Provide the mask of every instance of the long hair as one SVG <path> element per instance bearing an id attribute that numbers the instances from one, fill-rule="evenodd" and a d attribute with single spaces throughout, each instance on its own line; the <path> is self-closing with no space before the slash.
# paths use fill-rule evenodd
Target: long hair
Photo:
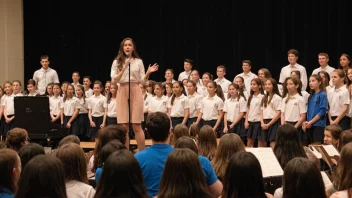
<path id="1" fill-rule="evenodd" d="M 19 150 L 18 154 L 21 160 L 22 170 L 23 170 L 26 164 L 34 157 L 38 155 L 45 154 L 45 152 L 44 147 L 36 143 L 31 143 L 23 147 Z"/>
<path id="2" fill-rule="evenodd" d="M 326 91 L 324 86 L 323 84 L 322 77 L 320 75 L 316 74 L 312 74 L 311 77 L 311 78 L 315 78 L 317 81 L 321 83 L 319 87 L 320 92 L 321 91 L 325 91 L 324 92 Z M 310 90 L 310 96 L 308 97 L 308 101 L 309 101 L 315 92 L 315 90 L 311 89 Z"/>
<path id="3" fill-rule="evenodd" d="M 268 104 L 270 104 L 271 101 L 274 95 L 277 94 L 279 96 L 281 96 L 278 88 L 277 81 L 275 79 L 271 78 L 270 78 L 266 80 L 267 83 L 267 80 L 268 82 L 269 80 L 273 87 L 272 93 L 266 92 L 266 93 L 263 98 L 261 104 L 261 106 L 264 106 L 266 108 Z"/>
<path id="4" fill-rule="evenodd" d="M 74 143 L 70 143 L 62 146 L 57 150 L 56 155 L 62 162 L 64 165 L 65 181 L 74 180 L 88 184 L 87 169 L 87 165 L 84 153 L 81 147 L 78 145 Z"/>
<path id="5" fill-rule="evenodd" d="M 210 161 L 211 161 L 215 154 L 217 148 L 217 144 L 216 137 L 211 126 L 207 125 L 206 125 L 201 128 L 199 133 L 198 140 L 199 145 L 198 146 L 199 155 L 207 157 Z"/>
<path id="6" fill-rule="evenodd" d="M 173 83 L 172 86 L 175 84 L 178 84 L 181 89 L 182 89 L 181 94 L 181 95 L 184 94 L 186 96 L 187 95 L 184 89 L 184 87 L 182 83 L 183 82 L 177 81 Z M 173 93 L 171 99 L 171 107 L 174 103 L 174 101 L 176 97 L 175 93 Z"/>
<path id="7" fill-rule="evenodd" d="M 296 87 L 298 84 L 297 92 L 301 97 L 302 95 L 301 91 L 302 89 L 302 84 L 301 80 L 295 77 L 288 77 L 283 84 L 283 98 L 287 96 L 286 100 L 285 101 L 286 105 L 287 104 L 291 97 L 291 96 L 292 95 L 288 94 L 287 83 L 288 80 L 291 80 L 294 84 Z"/>
<path id="8" fill-rule="evenodd" d="M 229 89 L 231 86 L 234 87 L 237 91 L 238 89 L 237 100 L 238 102 L 242 96 L 243 98 L 246 102 L 246 97 L 245 97 L 243 88 L 241 88 L 238 84 L 232 83 L 229 85 Z M 228 94 L 228 98 L 231 98 L 231 96 L 229 92 Z"/>
<path id="9" fill-rule="evenodd" d="M 350 142 L 352 142 L 352 133 L 351 129 L 343 131 L 342 132 L 339 138 L 338 145 L 338 150 L 341 151 L 344 146 Z"/>
<path id="10" fill-rule="evenodd" d="M 68 84 L 67 87 L 67 88 L 64 94 L 63 101 L 65 102 L 67 99 L 68 98 L 67 95 L 68 88 L 71 87 L 73 89 L 73 93 L 71 98 L 73 98 L 75 93 L 75 89 L 73 85 L 72 84 Z"/>
<path id="11" fill-rule="evenodd" d="M 98 168 L 98 164 L 101 150 L 106 144 L 112 140 L 116 139 L 120 141 L 121 143 L 125 144 L 126 140 L 126 133 L 127 133 L 126 129 L 118 125 L 110 125 L 103 128 L 98 131 L 97 140 L 98 140 L 93 153 L 94 153 L 94 157 L 93 172 Z"/>
<path id="12" fill-rule="evenodd" d="M 111 92 L 109 91 L 108 95 L 107 96 L 107 103 L 109 104 L 113 96 Z M 113 85 L 116 89 L 117 92 L 118 87 L 116 84 L 111 84 L 110 88 L 110 90 Z M 116 94 L 118 93 L 115 93 L 115 98 L 116 96 Z M 144 99 L 145 101 L 145 98 Z"/>
<path id="13" fill-rule="evenodd" d="M 187 148 L 181 149 L 176 148 L 168 157 L 166 161 L 164 171 L 160 183 L 160 190 L 157 196 L 159 198 L 176 198 L 180 197 L 185 198 L 190 198 L 199 197 L 210 198 L 214 196 L 210 194 L 208 189 L 205 177 L 198 157 L 194 152 Z"/>
<path id="14" fill-rule="evenodd" d="M 83 104 L 85 104 L 86 101 L 85 90 L 83 85 L 77 85 L 77 88 L 81 89 L 82 91 Z"/>
<path id="15" fill-rule="evenodd" d="M 324 87 L 326 87 L 330 86 L 329 81 L 330 83 L 330 75 L 325 71 L 322 71 L 318 72 L 319 77 L 322 73 L 326 79 L 326 80 L 322 82 L 324 83 L 322 83 Z"/>
<path id="16" fill-rule="evenodd" d="M 171 145 L 175 145 L 176 141 L 181 137 L 186 136 L 190 136 L 189 133 L 189 131 L 186 125 L 182 124 L 177 124 L 174 129 L 173 132 L 172 138 L 171 141 Z"/>
<path id="17" fill-rule="evenodd" d="M 347 143 L 343 148 L 341 152 L 340 160 L 336 169 L 334 177 L 334 185 L 336 190 L 341 191 L 346 189 L 348 193 L 348 197 L 351 197 L 352 193 L 352 170 L 351 166 L 352 166 L 351 160 L 352 154 L 352 143 Z"/>
<path id="18" fill-rule="evenodd" d="M 174 146 L 174 148 L 187 148 L 193 151 L 198 155 L 198 150 L 196 140 L 194 138 L 187 136 L 182 136 L 184 137 L 180 137 L 176 142 Z"/>
<path id="19" fill-rule="evenodd" d="M 57 158 L 53 156 L 49 155 L 38 155 L 28 162 L 24 169 L 19 181 L 18 190 L 15 198 L 39 197 L 62 198 L 67 198 L 65 182 L 64 174 L 64 170 L 62 162 Z"/>
<path id="20" fill-rule="evenodd" d="M 255 82 L 259 87 L 259 94 L 263 94 L 264 92 L 263 88 L 263 84 L 261 80 L 259 78 L 255 78 L 251 80 L 251 82 Z M 247 106 L 250 107 L 250 104 L 254 94 L 254 90 L 253 92 L 251 88 L 250 90 L 250 95 L 248 99 Z"/>
<path id="21" fill-rule="evenodd" d="M 6 188 L 12 192 L 12 193 L 16 193 L 17 189 L 17 182 L 16 182 L 14 177 L 13 176 L 13 172 L 14 168 L 16 168 L 20 162 L 18 158 L 17 152 L 11 149 L 5 148 L 4 149 L 0 149 L 0 176 L 1 174 L 0 181 L 0 186 Z"/>
<path id="22" fill-rule="evenodd" d="M 124 38 L 120 44 L 120 45 L 117 57 L 115 59 L 117 62 L 117 66 L 120 71 L 122 70 L 123 66 L 124 63 L 127 57 L 123 50 L 124 45 L 125 41 L 130 40 L 132 42 L 134 49 L 132 52 L 131 57 L 140 59 L 139 55 L 137 51 L 137 48 L 133 39 L 131 38 Z"/>
<path id="23" fill-rule="evenodd" d="M 94 198 L 124 197 L 130 197 L 147 198 L 148 196 L 145 184 L 144 184 L 142 172 L 141 168 L 138 162 L 131 152 L 125 149 L 123 150 L 116 151 L 109 156 L 104 164 L 104 166 L 99 183 L 98 184 Z"/>
<path id="24" fill-rule="evenodd" d="M 322 177 L 320 172 L 313 162 L 306 158 L 296 157 L 289 162 L 285 168 L 282 182 L 283 188 L 283 198 L 311 197 L 315 197 L 324 198 L 326 197 L 325 188 Z M 311 186 L 312 183 L 314 183 L 314 187 Z"/>
<path id="25" fill-rule="evenodd" d="M 225 135 L 221 137 L 218 147 L 213 160 L 212 162 L 213 166 L 218 178 L 223 179 L 226 173 L 227 164 L 228 164 L 232 156 L 237 152 L 241 151 L 245 151 L 245 146 L 242 141 L 240 137 L 236 134 L 232 133 L 228 134 L 225 134 Z"/>
<path id="26" fill-rule="evenodd" d="M 292 159 L 296 157 L 303 157 L 307 158 L 307 156 L 304 150 L 300 140 L 298 136 L 298 132 L 296 128 L 291 124 L 286 124 L 279 126 L 279 127 L 277 131 L 276 144 L 273 150 L 275 155 L 279 162 L 282 168 L 284 169 L 288 162 Z"/>
<path id="27" fill-rule="evenodd" d="M 259 162 L 257 158 L 251 152 L 242 151 L 234 154 L 230 160 L 226 169 L 226 173 L 223 182 L 223 189 L 221 197 L 227 198 L 232 197 L 234 198 L 247 197 L 266 198 L 264 187 L 264 182 L 261 167 Z"/>

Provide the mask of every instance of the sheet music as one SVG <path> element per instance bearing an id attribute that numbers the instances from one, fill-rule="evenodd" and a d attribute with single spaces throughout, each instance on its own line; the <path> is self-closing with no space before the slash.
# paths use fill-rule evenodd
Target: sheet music
<path id="1" fill-rule="evenodd" d="M 340 156 L 340 155 L 336 148 L 332 145 L 323 145 L 323 147 L 326 151 L 328 154 L 328 155 L 332 157 L 336 155 L 339 156 Z"/>
<path id="2" fill-rule="evenodd" d="M 321 171 L 322 178 L 325 186 L 325 189 L 327 189 L 333 186 L 333 185 L 326 173 L 323 171 Z"/>
<path id="3" fill-rule="evenodd" d="M 264 179 L 266 177 L 281 176 L 283 175 L 283 171 L 275 155 L 274 154 L 273 150 L 269 147 L 270 148 L 246 148 L 246 151 L 249 152 L 253 153 L 257 158 L 260 163 Z"/>
<path id="4" fill-rule="evenodd" d="M 319 151 L 315 150 L 317 149 L 312 146 L 308 146 L 307 150 L 308 149 L 309 150 L 305 153 L 310 152 L 319 159 L 322 159 L 322 155 Z"/>

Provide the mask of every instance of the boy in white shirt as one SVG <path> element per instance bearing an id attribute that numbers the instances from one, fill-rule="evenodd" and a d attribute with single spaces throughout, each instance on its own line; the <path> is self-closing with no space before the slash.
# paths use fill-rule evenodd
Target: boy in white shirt
<path id="1" fill-rule="evenodd" d="M 242 67 L 243 73 L 239 74 L 234 78 L 233 82 L 235 83 L 235 80 L 237 76 L 239 76 L 243 77 L 246 90 L 250 90 L 251 80 L 258 77 L 257 75 L 251 72 L 251 68 L 252 64 L 250 60 L 243 60 L 242 63 Z"/>
<path id="2" fill-rule="evenodd" d="M 214 80 L 218 85 L 220 85 L 224 94 L 225 98 L 229 98 L 227 97 L 228 95 L 228 88 L 231 83 L 230 81 L 225 78 L 226 72 L 226 67 L 223 65 L 219 65 L 217 68 L 217 76 L 218 78 Z"/>
<path id="3" fill-rule="evenodd" d="M 179 74 L 178 81 L 182 81 L 181 82 L 185 79 L 188 79 L 193 67 L 193 60 L 189 59 L 185 59 L 184 62 L 184 71 Z"/>

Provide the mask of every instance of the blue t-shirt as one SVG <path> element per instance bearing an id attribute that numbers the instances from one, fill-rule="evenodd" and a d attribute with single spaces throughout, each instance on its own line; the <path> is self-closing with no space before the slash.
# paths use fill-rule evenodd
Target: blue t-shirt
<path id="1" fill-rule="evenodd" d="M 206 179 L 207 185 L 208 186 L 213 185 L 218 179 L 217 177 L 214 169 L 208 158 L 207 158 L 203 156 L 198 156 L 198 157 L 200 161 L 201 166 Z"/>
<path id="2" fill-rule="evenodd" d="M 173 147 L 172 147 L 168 144 L 154 144 L 151 146 L 135 154 L 135 156 L 141 167 L 144 179 L 145 185 L 146 185 L 149 196 L 154 197 L 159 191 L 159 186 L 160 182 L 163 172 L 166 160 L 169 155 L 174 149 Z"/>
<path id="3" fill-rule="evenodd" d="M 96 184 L 98 184 L 101 174 L 102 171 L 102 167 L 98 167 L 95 172 L 95 178 Z"/>
<path id="4" fill-rule="evenodd" d="M 0 198 L 14 198 L 14 194 L 8 189 L 0 186 Z"/>
<path id="5" fill-rule="evenodd" d="M 325 127 L 326 125 L 326 116 L 328 104 L 328 101 L 326 93 L 322 91 L 321 91 L 317 93 L 313 93 L 311 97 L 309 99 L 307 105 L 307 121 L 311 121 L 317 114 L 320 116 L 320 119 L 314 123 L 313 122 L 313 126 Z"/>

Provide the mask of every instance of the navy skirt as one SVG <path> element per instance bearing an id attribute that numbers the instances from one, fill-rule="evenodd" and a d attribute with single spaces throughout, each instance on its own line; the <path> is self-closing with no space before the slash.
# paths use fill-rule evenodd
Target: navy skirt
<path id="1" fill-rule="evenodd" d="M 103 116 L 99 117 L 93 117 L 92 115 L 92 120 L 95 124 L 95 127 L 91 127 L 90 125 L 89 130 L 87 136 L 87 137 L 92 138 L 96 138 L 97 136 L 97 134 L 100 128 L 100 126 L 103 122 Z"/>
<path id="2" fill-rule="evenodd" d="M 276 141 L 276 138 L 277 130 L 281 122 L 280 123 L 280 119 L 278 119 L 275 123 L 270 126 L 267 130 L 261 130 L 261 134 L 259 140 L 262 141 L 267 141 L 271 142 Z M 270 119 L 264 119 L 264 123 L 266 124 L 270 122 L 272 120 Z"/>

